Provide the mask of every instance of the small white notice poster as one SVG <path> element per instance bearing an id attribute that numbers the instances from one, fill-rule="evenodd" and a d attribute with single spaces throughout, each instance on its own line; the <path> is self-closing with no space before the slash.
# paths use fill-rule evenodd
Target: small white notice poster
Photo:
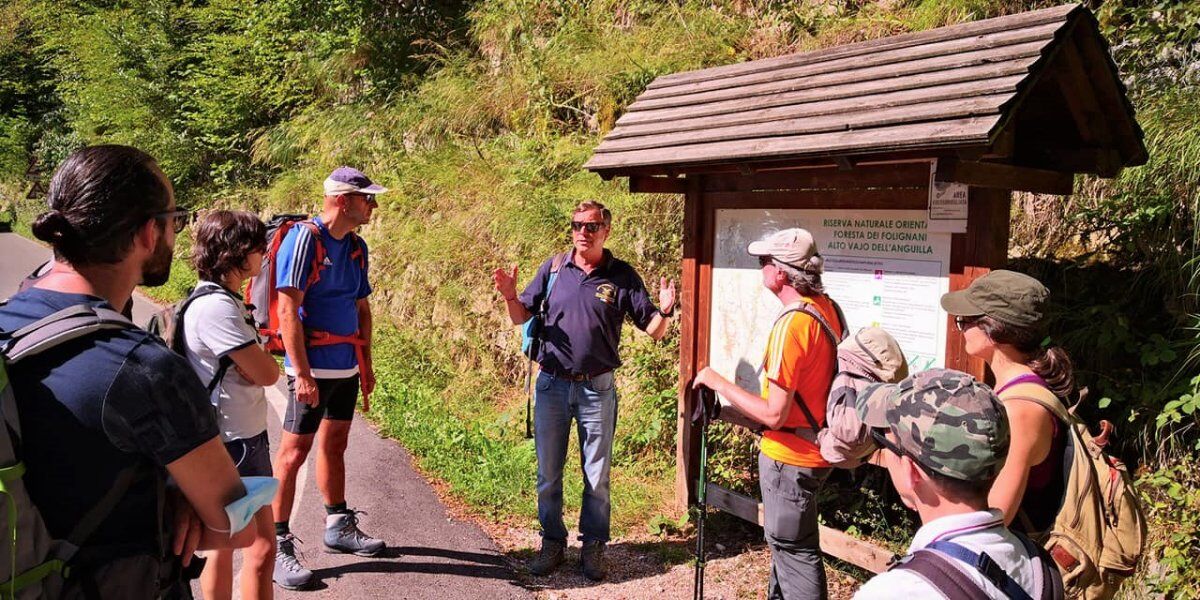
<path id="1" fill-rule="evenodd" d="M 969 189 L 968 184 L 936 181 L 937 161 L 931 163 L 928 216 L 929 224 L 929 231 L 951 233 L 965 233 L 967 228 Z"/>

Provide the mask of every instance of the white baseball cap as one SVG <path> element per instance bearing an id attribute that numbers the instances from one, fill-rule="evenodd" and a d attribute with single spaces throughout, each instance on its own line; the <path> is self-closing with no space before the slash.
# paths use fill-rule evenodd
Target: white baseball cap
<path id="1" fill-rule="evenodd" d="M 757 256 L 767 256 L 794 268 L 818 274 L 823 272 L 823 259 L 817 250 L 816 242 L 810 232 L 801 228 L 788 228 L 765 236 L 760 240 L 749 244 L 747 250 L 750 255 Z"/>

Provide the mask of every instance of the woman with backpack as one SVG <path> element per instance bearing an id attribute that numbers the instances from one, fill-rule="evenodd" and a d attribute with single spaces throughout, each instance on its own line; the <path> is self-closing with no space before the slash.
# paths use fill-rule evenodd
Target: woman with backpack
<path id="1" fill-rule="evenodd" d="M 210 399 L 216 409 L 222 439 L 241 477 L 272 476 L 271 456 L 266 429 L 267 405 L 264 387 L 276 383 L 280 370 L 273 357 L 263 348 L 243 298 L 235 290 L 241 289 L 249 278 L 260 272 L 266 247 L 266 227 L 256 216 L 248 212 L 219 210 L 208 213 L 198 224 L 192 251 L 192 261 L 200 280 L 193 292 L 179 309 L 175 331 L 182 334 L 182 340 L 173 340 L 173 346 L 182 347 L 190 364 L 210 390 Z M 244 551 L 240 594 L 244 598 L 271 598 L 273 593 L 272 580 L 275 548 L 273 522 L 267 518 L 255 521 L 256 536 L 252 545 Z M 208 554 L 208 562 L 201 577 L 201 586 L 206 600 L 227 599 L 232 596 L 232 550 L 217 550 Z"/>
<path id="2" fill-rule="evenodd" d="M 1063 462 L 1064 453 L 1070 441 L 1070 430 L 1041 402 L 1063 405 L 1074 389 L 1072 363 L 1065 351 L 1058 346 L 1044 347 L 1044 309 L 1049 293 L 1045 286 L 1030 276 L 1008 270 L 995 270 L 973 281 L 967 289 L 946 294 L 941 299 L 941 305 L 952 316 L 963 335 L 967 353 L 986 362 L 995 376 L 995 391 L 1005 405 L 1011 425 L 1012 437 L 1007 459 L 990 492 L 989 504 L 1004 511 L 1005 523 L 1027 533 L 1044 532 L 1053 525 L 1061 505 L 1067 482 Z"/>

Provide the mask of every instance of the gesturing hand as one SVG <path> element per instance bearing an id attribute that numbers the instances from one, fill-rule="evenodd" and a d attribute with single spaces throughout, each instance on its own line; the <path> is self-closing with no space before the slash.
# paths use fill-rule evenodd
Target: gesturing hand
<path id="1" fill-rule="evenodd" d="M 671 313 L 675 305 L 676 299 L 676 291 L 674 279 L 669 280 L 665 277 L 661 277 L 659 288 L 659 306 L 663 313 Z"/>
<path id="2" fill-rule="evenodd" d="M 518 273 L 518 269 L 517 265 L 513 265 L 511 275 L 506 269 L 500 268 L 495 269 L 492 274 L 495 288 L 506 300 L 516 297 L 516 281 Z"/>

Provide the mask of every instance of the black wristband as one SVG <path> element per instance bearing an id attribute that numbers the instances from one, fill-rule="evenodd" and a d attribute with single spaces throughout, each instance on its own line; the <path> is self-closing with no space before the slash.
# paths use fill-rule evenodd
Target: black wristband
<path id="1" fill-rule="evenodd" d="M 674 316 L 675 311 L 675 307 L 673 305 L 669 312 L 659 309 L 659 314 L 665 318 L 670 318 Z"/>

